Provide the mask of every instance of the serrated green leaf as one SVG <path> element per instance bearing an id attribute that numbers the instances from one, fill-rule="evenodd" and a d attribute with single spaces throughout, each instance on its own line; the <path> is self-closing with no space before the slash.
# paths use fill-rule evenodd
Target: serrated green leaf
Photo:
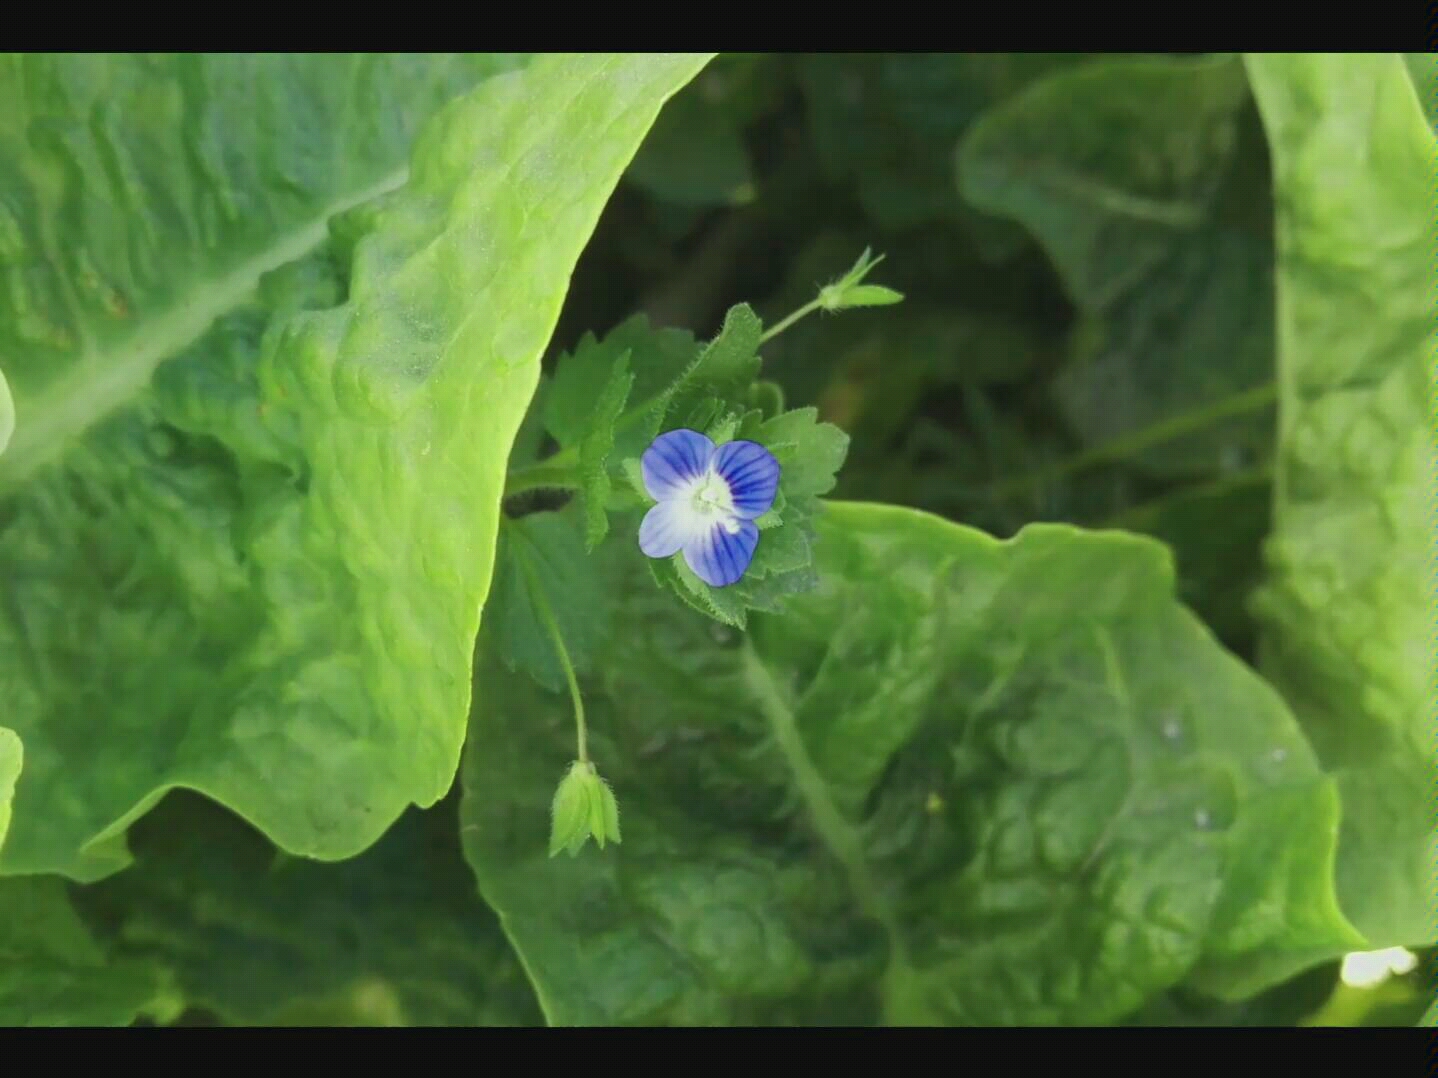
<path id="1" fill-rule="evenodd" d="M 626 802 L 626 843 L 611 856 L 556 864 L 546 857 L 544 822 L 554 772 L 571 750 L 564 703 L 521 680 L 485 675 L 491 695 L 476 704 L 463 783 L 466 852 L 485 895 L 502 916 L 554 1024 L 1090 1024 L 1119 1020 L 1200 969 L 1348 945 L 1355 938 L 1334 904 L 1331 876 L 1337 796 L 1280 698 L 1174 601 L 1171 563 L 1158 543 L 1132 536 L 1035 525 L 1007 544 L 908 509 L 836 503 L 821 516 L 820 586 L 777 616 L 755 615 L 747 636 L 686 612 L 632 580 L 642 559 L 624 547 L 609 547 L 625 625 L 585 687 L 592 741 Z"/>
<path id="2" fill-rule="evenodd" d="M 743 400 L 758 375 L 761 364 L 758 350 L 763 330 L 761 322 L 748 305 L 741 304 L 729 309 L 718 335 L 701 349 L 694 361 L 666 392 L 665 428 L 672 429 L 671 417 L 685 414 L 685 410 L 706 399 Z"/>
<path id="3" fill-rule="evenodd" d="M 741 431 L 741 437 L 750 438 L 763 444 L 776 456 L 782 467 L 780 489 L 785 493 L 786 505 L 797 506 L 832 491 L 848 450 L 849 438 L 844 432 L 832 424 L 819 421 L 816 407 L 804 407 L 787 412 L 756 425 L 746 425 Z"/>
<path id="4" fill-rule="evenodd" d="M 135 863 L 129 870 L 78 893 L 78 908 L 125 961 L 150 963 L 172 971 L 176 991 L 188 1002 L 228 1023 L 245 1026 L 535 1026 L 541 1022 L 533 993 L 493 914 L 478 897 L 460 854 L 453 797 L 426 813 L 410 809 L 374 846 L 356 858 L 332 865 L 281 856 L 261 834 L 224 810 L 193 795 L 176 792 L 135 828 Z"/>
<path id="5" fill-rule="evenodd" d="M 609 456 L 614 447 L 614 424 L 620 418 L 635 378 L 628 368 L 628 353 L 623 353 L 613 369 L 610 378 L 597 400 L 593 402 L 591 424 L 579 447 L 580 488 L 585 510 L 585 544 L 590 550 L 603 540 L 608 530 L 607 504 L 610 492 Z"/>
<path id="6" fill-rule="evenodd" d="M 1343 794 L 1344 809 L 1337 867 L 1342 906 L 1376 948 L 1438 941 L 1438 913 L 1434 904 L 1434 793 L 1438 764 L 1433 722 L 1431 590 L 1435 433 L 1431 396 L 1437 308 L 1433 288 L 1438 147 L 1398 55 L 1248 55 L 1245 60 L 1272 149 L 1277 208 L 1279 368 L 1282 408 L 1272 536 L 1265 551 L 1269 580 L 1257 605 L 1264 628 L 1262 667 L 1288 697 Z"/>
<path id="7" fill-rule="evenodd" d="M 531 409 L 526 422 L 535 434 L 511 459 L 514 475 L 522 477 L 528 469 L 543 471 L 546 483 L 572 477 L 556 464 L 578 470 L 582 447 L 589 436 L 608 443 L 607 470 L 627 474 L 658 432 L 666 404 L 677 381 L 694 364 L 699 348 L 692 335 L 678 330 L 652 330 L 644 316 L 634 316 L 601 339 L 586 333 L 572 352 L 560 357 L 553 379 L 546 381 L 543 408 Z M 627 411 L 610 424 L 596 423 L 595 402 L 612 389 L 618 366 L 626 356 L 631 379 L 627 396 Z M 537 460 L 543 430 L 548 432 L 562 449 L 556 458 Z M 634 487 L 639 494 L 645 493 L 641 482 Z"/>
<path id="8" fill-rule="evenodd" d="M 201 790 L 255 822 L 284 849 L 322 859 L 350 857 L 377 839 L 409 803 L 433 804 L 452 783 L 464 731 L 474 638 L 490 579 L 506 463 L 576 261 L 610 193 L 664 100 L 704 65 L 704 56 L 544 57 L 451 102 L 418 137 L 408 184 L 342 223 L 334 248 L 287 267 L 251 298 L 257 276 L 317 244 L 333 211 L 398 181 L 414 115 L 429 112 L 449 93 L 403 94 L 356 62 L 366 113 L 346 123 L 349 79 L 331 92 L 336 60 L 296 57 L 18 57 L 0 76 L 56 90 L 29 97 L 16 81 L 3 159 L 33 164 L 0 177 L 0 203 L 35 206 L 22 223 L 1 220 L 7 263 L 36 261 L 47 290 L 1 289 L 13 317 L 20 295 L 33 318 L 0 318 L 0 341 L 22 423 L 0 465 L 0 568 L 10 597 L 0 614 L 0 679 L 7 687 L 6 722 L 24 739 L 28 760 L 0 868 L 94 879 L 124 865 L 123 831 L 174 785 Z M 66 160 L 66 183 L 38 183 L 54 153 Z M 82 308 L 76 296 L 92 268 L 96 289 Z M 444 67 L 421 57 L 420 85 Z M 251 136 L 213 143 L 232 124 Z"/>

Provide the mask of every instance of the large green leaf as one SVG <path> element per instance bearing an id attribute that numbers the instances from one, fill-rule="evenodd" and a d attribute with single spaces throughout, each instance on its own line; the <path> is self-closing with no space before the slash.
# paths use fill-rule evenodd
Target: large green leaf
<path id="1" fill-rule="evenodd" d="M 1156 474 L 1199 473 L 1247 466 L 1267 456 L 1272 439 L 1272 266 L 1269 195 L 1260 134 L 1238 58 L 1214 56 L 1199 58 L 1116 57 L 1075 67 L 1046 78 L 987 112 L 966 135 L 960 154 L 963 191 L 979 208 L 1020 220 L 1043 243 L 1081 315 L 1070 364 L 1054 388 L 1068 421 L 1088 444 L 1103 446 L 1170 428 L 1176 436 L 1133 456 Z"/>
<path id="2" fill-rule="evenodd" d="M 113 951 L 172 969 L 176 988 L 186 1002 L 232 1023 L 247 1025 L 538 1025 L 542 1021 L 524 974 L 490 910 L 479 899 L 460 852 L 454 798 L 427 812 L 410 811 L 373 847 L 355 859 L 327 866 L 286 856 L 241 821 L 192 795 L 174 794 L 136 827 L 132 839 L 137 863 L 127 871 L 83 890 L 79 905 L 86 916 L 107 927 Z"/>
<path id="3" fill-rule="evenodd" d="M 201 282 L 169 302 L 125 300 L 128 336 L 70 316 L 71 333 L 24 340 L 27 359 L 13 369 L 20 428 L 0 467 L 0 680 L 7 688 L 6 720 L 24 739 L 28 757 L 1 866 L 9 872 L 57 871 L 88 880 L 124 865 L 123 830 L 172 786 L 198 789 L 238 811 L 288 851 L 324 859 L 350 857 L 376 840 L 409 803 L 433 804 L 451 785 L 466 724 L 473 642 L 490 579 L 506 461 L 576 261 L 608 196 L 665 99 L 702 67 L 702 56 L 545 57 L 451 102 L 418 138 L 409 184 L 338 221 L 330 247 L 253 285 L 257 272 L 318 242 L 335 199 L 318 199 L 299 226 L 278 230 L 261 253 L 212 273 L 160 225 L 186 212 L 204 237 L 220 203 L 247 217 L 263 212 L 245 178 L 301 189 L 329 169 L 288 144 L 260 144 L 235 178 L 186 142 L 172 152 L 197 172 L 106 188 L 137 157 L 98 119 L 89 126 L 100 148 L 61 168 L 50 157 L 0 156 L 73 192 L 87 210 L 25 218 L 48 223 L 23 250 L 58 282 L 85 278 L 57 249 L 99 251 L 114 224 L 97 207 L 156 221 L 112 242 L 142 271 L 150 239 L 175 244 L 183 270 L 168 289 Z M 219 86 L 178 74 L 158 82 L 112 120 L 135 119 L 134 145 L 163 157 L 158 135 L 213 103 Z M 270 103 L 243 72 L 223 81 L 234 109 L 269 131 L 274 111 L 306 118 L 323 147 L 337 134 L 367 144 L 370 125 L 323 112 L 298 90 Z M 26 103 L 62 109 L 45 94 Z"/>
<path id="4" fill-rule="evenodd" d="M 1263 665 L 1296 709 L 1326 767 L 1337 776 L 1345 803 L 1337 882 L 1342 905 L 1375 947 L 1436 941 L 1434 791 L 1438 775 L 1438 740 L 1434 737 L 1432 562 L 1435 432 L 1432 371 L 1438 315 L 1433 270 L 1438 151 L 1400 56 L 1253 55 L 1246 61 L 1272 148 L 1278 211 L 1280 450 L 1275 488 L 1275 529 L 1266 551 L 1271 578 L 1259 605 L 1265 628 Z"/>
<path id="5" fill-rule="evenodd" d="M 65 451 L 88 426 L 126 403 L 145 385 L 156 365 L 195 339 L 216 318 L 244 300 L 261 274 L 298 256 L 322 241 L 331 215 L 404 183 L 411 142 L 424 118 L 484 77 L 517 64 L 517 58 L 500 56 L 276 55 L 23 54 L 0 57 L 0 350 L 22 420 L 2 478 L 7 485 Z"/>
<path id="6" fill-rule="evenodd" d="M 485 655 L 463 771 L 466 851 L 485 897 L 496 907 L 553 1023 L 1089 1023 L 1116 1020 L 1192 974 L 1255 985 L 1356 941 L 1333 901 L 1332 867 L 1338 808 L 1336 793 L 1276 692 L 1228 653 L 1173 596 L 1172 568 L 1163 546 L 1141 537 L 1035 525 L 1007 543 L 909 509 L 838 503 L 821 516 L 818 590 L 793 600 L 787 615 L 756 615 L 746 636 L 685 611 L 647 585 L 638 554 L 619 544 L 603 570 L 618 626 L 585 689 L 593 758 L 620 798 L 624 844 L 551 861 L 545 842 L 549 799 L 573 752 L 568 702 Z"/>

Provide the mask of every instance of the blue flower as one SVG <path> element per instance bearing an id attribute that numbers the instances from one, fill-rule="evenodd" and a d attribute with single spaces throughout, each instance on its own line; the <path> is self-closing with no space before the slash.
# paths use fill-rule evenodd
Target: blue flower
<path id="1" fill-rule="evenodd" d="M 751 562 L 759 540 L 759 530 L 754 520 L 768 511 L 776 498 L 781 468 L 772 454 L 757 442 L 738 440 L 716 447 L 709 438 L 692 430 L 680 429 L 661 434 L 642 455 L 641 467 L 644 486 L 657 503 L 646 515 L 639 530 L 639 546 L 650 558 L 667 558 L 682 550 L 687 565 L 706 583 L 717 588 L 731 585 L 741 578 Z"/>

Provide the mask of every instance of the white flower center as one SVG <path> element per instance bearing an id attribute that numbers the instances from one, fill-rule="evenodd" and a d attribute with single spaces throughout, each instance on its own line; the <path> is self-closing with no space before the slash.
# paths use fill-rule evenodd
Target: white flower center
<path id="1" fill-rule="evenodd" d="M 694 488 L 691 500 L 692 509 L 696 514 L 711 519 L 718 517 L 733 519 L 734 513 L 733 499 L 728 485 L 722 477 L 711 471 L 701 478 Z M 736 522 L 730 532 L 737 530 Z"/>

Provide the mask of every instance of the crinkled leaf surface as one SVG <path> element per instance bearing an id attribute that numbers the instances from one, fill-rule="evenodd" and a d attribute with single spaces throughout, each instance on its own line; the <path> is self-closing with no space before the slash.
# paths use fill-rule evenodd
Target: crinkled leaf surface
<path id="1" fill-rule="evenodd" d="M 1245 60 L 1272 147 L 1278 212 L 1280 447 L 1275 486 L 1275 529 L 1266 551 L 1270 579 L 1258 607 L 1265 626 L 1263 668 L 1289 698 L 1326 766 L 1339 780 L 1344 806 L 1337 884 L 1344 908 L 1369 938 L 1371 948 L 1436 941 L 1434 791 L 1438 775 L 1438 739 L 1434 735 L 1432 563 L 1435 437 L 1432 374 L 1438 307 L 1432 261 L 1438 246 L 1438 151 L 1399 56 L 1252 55 Z"/>
<path id="2" fill-rule="evenodd" d="M 446 107 L 418 138 L 408 185 L 342 220 L 329 249 L 279 272 L 252 296 L 255 273 L 314 244 L 330 209 L 367 192 L 311 199 L 312 209 L 235 265 L 194 256 L 146 303 L 139 287 L 123 287 L 125 331 L 93 329 L 74 309 L 86 272 L 75 251 L 91 251 L 97 279 L 119 288 L 179 241 L 158 229 L 173 214 L 192 213 L 198 237 L 226 204 L 247 222 L 265 214 L 243 177 L 258 167 L 280 197 L 330 168 L 286 144 L 259 144 L 240 177 L 216 170 L 202 132 L 168 152 L 154 139 L 214 99 L 211 82 L 162 77 L 127 109 L 94 114 L 138 125 L 123 155 L 110 126 L 90 124 L 96 146 L 56 159 L 52 139 L 5 162 L 17 200 L 68 191 L 72 197 L 32 239 L 10 230 L 9 264 L 56 282 L 55 314 L 21 340 L 27 359 L 13 368 L 20 434 L 0 464 L 0 574 L 7 583 L 0 615 L 0 674 L 9 698 L 6 719 L 27 745 L 3 869 L 96 878 L 124 864 L 123 829 L 171 787 L 194 787 L 235 809 L 289 851 L 329 860 L 353 855 L 373 842 L 409 803 L 433 804 L 452 783 L 468 709 L 472 647 L 490 576 L 507 457 L 580 250 L 608 196 L 665 99 L 702 67 L 703 56 L 549 57 L 489 81 Z M 298 114 L 326 147 L 340 133 L 365 144 L 377 104 L 351 125 L 294 97 L 257 107 L 255 79 L 233 77 L 229 107 L 262 124 L 270 113 Z M 135 172 L 141 153 L 175 157 L 173 184 Z M 31 99 L 61 118 L 30 130 L 67 132 L 64 94 L 47 92 Z M 155 217 L 131 237 L 101 207 L 125 221 Z M 228 311 L 199 342 L 184 343 Z"/>
<path id="3" fill-rule="evenodd" d="M 320 864 L 279 854 L 265 838 L 222 809 L 191 795 L 174 794 L 138 825 L 132 838 L 137 863 L 125 872 L 83 890 L 78 901 L 87 918 L 103 927 L 113 951 L 171 969 L 176 989 L 188 1003 L 239 1025 L 536 1025 L 542 1022 L 530 987 L 492 912 L 479 899 L 460 853 L 455 799 L 424 812 L 410 810 L 369 851 L 340 864 Z"/>
<path id="4" fill-rule="evenodd" d="M 1272 438 L 1272 261 L 1268 180 L 1241 62 L 1231 55 L 1198 59 L 1112 58 L 1067 69 L 1037 83 L 983 115 L 966 137 L 960 155 L 963 192 L 980 208 L 1020 220 L 1043 243 L 1082 315 L 1070 365 L 1054 388 L 1066 416 L 1084 440 L 1097 446 L 1166 426 L 1198 425 L 1199 431 L 1142 454 L 1143 466 L 1160 473 L 1206 472 L 1250 465 L 1267 454 Z"/>
<path id="5" fill-rule="evenodd" d="M 551 861 L 546 846 L 549 800 L 574 751 L 568 701 L 484 658 L 463 773 L 465 853 L 532 977 L 547 1017 L 556 1024 L 933 1023 L 1089 1023 L 1116 1020 L 1196 971 L 1252 973 L 1272 959 L 1353 942 L 1331 894 L 1337 796 L 1279 697 L 1174 601 L 1171 565 L 1161 545 L 1133 536 L 1036 525 L 1006 543 L 912 510 L 840 502 L 820 516 L 818 590 L 794 599 L 784 616 L 755 615 L 746 635 L 685 611 L 644 583 L 637 553 L 617 545 L 605 572 L 621 625 L 585 686 L 593 760 L 612 783 L 624 813 L 624 845 Z"/>

